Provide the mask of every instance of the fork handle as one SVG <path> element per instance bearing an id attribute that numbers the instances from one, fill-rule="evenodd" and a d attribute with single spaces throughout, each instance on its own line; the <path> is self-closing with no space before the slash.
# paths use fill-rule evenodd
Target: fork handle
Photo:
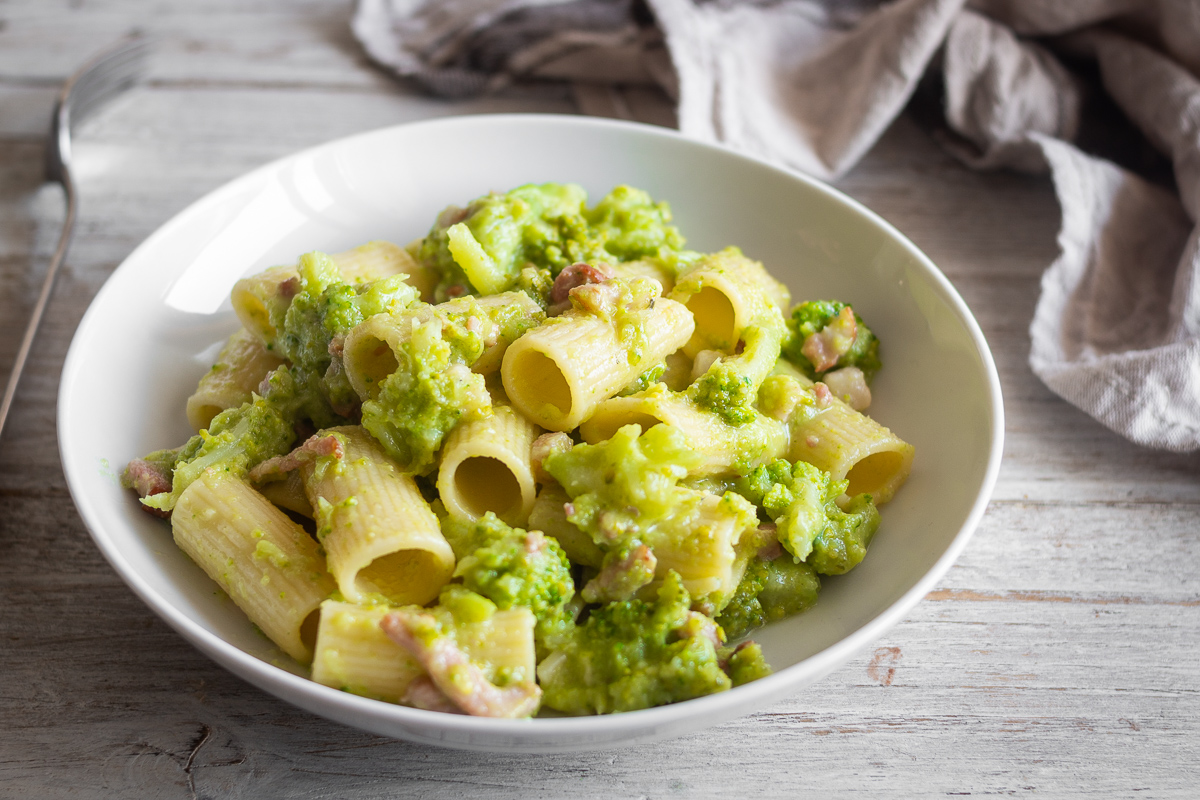
<path id="1" fill-rule="evenodd" d="M 6 420 L 15 396 L 17 387 L 54 286 L 59 268 L 65 257 L 74 229 L 77 205 L 76 191 L 68 169 L 64 165 L 57 178 L 66 191 L 66 215 L 57 247 L 48 267 L 39 295 L 28 323 L 7 382 L 3 398 L 0 402 L 0 437 L 2 437 Z"/>

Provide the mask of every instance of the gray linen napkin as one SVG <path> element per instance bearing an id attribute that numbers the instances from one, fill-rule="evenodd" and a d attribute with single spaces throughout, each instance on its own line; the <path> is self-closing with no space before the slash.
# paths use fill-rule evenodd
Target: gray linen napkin
<path id="1" fill-rule="evenodd" d="M 678 126 L 688 136 L 729 144 L 821 178 L 836 179 L 857 162 L 904 107 L 927 70 L 941 70 L 949 148 L 970 167 L 1050 171 L 1062 209 L 1061 254 L 1046 272 L 1031 329 L 1030 367 L 1051 389 L 1113 430 L 1142 445 L 1177 451 L 1200 450 L 1200 115 L 1200 4 L 1191 0 L 974 0 L 900 0 L 886 4 L 808 0 L 438 0 L 359 0 L 352 28 L 372 58 L 437 93 L 463 96 L 531 78 L 569 81 L 583 112 L 663 122 L 660 88 L 675 101 Z M 1050 49 L 1025 37 L 1052 37 L 1054 51 L 1096 60 L 1106 92 L 1153 144 L 1172 159 L 1180 197 L 1071 144 L 1080 128 L 1081 88 Z"/>

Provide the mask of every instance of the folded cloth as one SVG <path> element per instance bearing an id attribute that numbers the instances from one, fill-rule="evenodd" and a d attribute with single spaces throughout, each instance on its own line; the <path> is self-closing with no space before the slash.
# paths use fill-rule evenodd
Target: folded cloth
<path id="1" fill-rule="evenodd" d="M 1188 0 L 972 0 L 907 0 L 882 4 L 863 0 L 359 0 L 352 28 L 372 59 L 440 94 L 458 96 L 495 89 L 516 80 L 551 79 L 571 82 L 583 112 L 663 120 L 646 97 L 661 90 L 674 99 L 678 126 L 688 136 L 729 144 L 821 178 L 836 179 L 859 161 L 910 99 L 923 75 L 937 70 L 945 86 L 946 145 L 970 167 L 1050 171 L 1062 210 L 1059 257 L 1047 268 L 1031 329 L 1030 367 L 1052 390 L 1118 433 L 1142 445 L 1177 451 L 1200 450 L 1200 182 L 1200 14 Z M 1054 53 L 1095 59 L 1103 86 L 1123 112 L 1173 163 L 1179 196 L 1070 144 L 1080 129 L 1081 88 Z"/>

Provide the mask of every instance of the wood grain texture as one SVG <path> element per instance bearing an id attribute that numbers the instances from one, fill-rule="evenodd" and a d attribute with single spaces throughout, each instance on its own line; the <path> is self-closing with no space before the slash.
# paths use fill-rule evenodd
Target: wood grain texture
<path id="1" fill-rule="evenodd" d="M 892 221 L 941 266 L 973 309 L 994 351 L 1005 393 L 1008 443 L 995 498 L 971 544 L 934 592 L 876 645 L 822 682 L 757 714 L 651 748 L 564 756 L 502 756 L 445 751 L 376 737 L 318 719 L 258 691 L 209 662 L 150 613 L 113 573 L 92 544 L 69 499 L 57 454 L 54 406 L 62 361 L 76 325 L 102 282 L 141 239 L 207 190 L 274 157 L 357 130 L 441 114 L 483 110 L 570 110 L 564 91 L 548 90 L 456 104 L 414 96 L 367 64 L 346 31 L 350 2 L 251 0 L 180 2 L 10 0 L 0 4 L 0 376 L 6 375 L 63 212 L 57 190 L 40 187 L 41 136 L 57 86 L 87 52 L 136 27 L 162 37 L 150 84 L 125 96 L 84 129 L 78 149 L 83 209 L 78 231 L 0 451 L 0 797 L 255 798 L 493 797 L 497 798 L 888 797 L 974 794 L 1061 797 L 1195 797 L 1200 780 L 1200 458 L 1145 451 L 1115 436 L 1050 393 L 1028 370 L 1028 331 L 1041 273 L 1056 254 L 1057 208 L 1048 179 L 962 169 L 904 117 L 839 187 Z"/>

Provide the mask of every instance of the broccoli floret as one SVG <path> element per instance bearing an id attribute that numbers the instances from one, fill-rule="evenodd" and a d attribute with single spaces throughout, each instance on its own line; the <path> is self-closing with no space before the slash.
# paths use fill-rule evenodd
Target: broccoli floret
<path id="1" fill-rule="evenodd" d="M 458 560 L 454 576 L 462 580 L 463 586 L 487 598 L 503 610 L 519 606 L 531 609 L 537 620 L 536 637 L 540 646 L 548 647 L 559 642 L 573 626 L 573 617 L 567 607 L 574 594 L 574 586 L 570 573 L 570 562 L 557 541 L 536 531 L 530 532 L 509 526 L 488 511 L 480 520 L 473 522 L 457 518 L 446 519 L 442 529 Z"/>
<path id="2" fill-rule="evenodd" d="M 492 193 L 476 199 L 464 209 L 447 208 L 416 251 L 416 257 L 441 275 L 435 295 L 439 302 L 467 293 L 493 294 L 515 286 L 543 304 L 548 291 L 544 276 L 552 280 L 563 268 L 574 262 L 619 261 L 650 257 L 673 257 L 684 240 L 670 223 L 670 211 L 665 203 L 654 203 L 643 191 L 619 186 L 592 209 L 585 209 L 586 192 L 575 184 L 524 185 L 505 193 Z M 542 275 L 523 275 L 530 266 Z"/>
<path id="3" fill-rule="evenodd" d="M 543 464 L 571 499 L 566 517 L 605 554 L 595 584 L 587 584 L 583 597 L 592 600 L 625 600 L 651 578 L 662 577 L 658 560 L 665 548 L 676 553 L 681 548 L 705 551 L 731 565 L 735 558 L 734 548 L 743 532 L 756 526 L 755 508 L 738 495 L 728 492 L 720 497 L 677 484 L 702 458 L 691 446 L 682 430 L 662 423 L 640 435 L 640 425 L 625 425 L 604 443 L 575 445 L 571 450 L 550 455 Z M 722 607 L 736 586 L 732 569 L 723 571 L 720 585 L 698 600 L 707 606 Z"/>
<path id="4" fill-rule="evenodd" d="M 295 438 L 292 421 L 273 404 L 262 397 L 256 395 L 240 407 L 225 410 L 214 418 L 209 428 L 192 437 L 178 453 L 173 469 L 171 491 L 152 495 L 143 499 L 145 505 L 164 511 L 172 510 L 184 490 L 206 470 L 213 469 L 228 472 L 240 477 L 263 460 L 287 452 Z"/>
<path id="5" fill-rule="evenodd" d="M 879 514 L 870 495 L 858 495 L 843 509 L 837 503 L 848 485 L 848 481 L 833 481 L 829 474 L 805 462 L 790 463 L 780 459 L 756 469 L 736 483 L 735 490 L 763 509 L 776 524 L 779 541 L 797 561 L 806 561 L 821 574 L 842 574 L 860 563 L 879 524 Z"/>
<path id="6" fill-rule="evenodd" d="M 734 687 L 739 686 L 769 675 L 772 671 L 763 656 L 761 646 L 754 642 L 746 642 L 733 649 L 726 660 L 725 670 L 729 676 Z"/>
<path id="7" fill-rule="evenodd" d="M 306 396 L 304 411 L 318 429 L 338 424 L 358 406 L 358 397 L 329 347 L 333 340 L 344 336 L 354 327 L 375 314 L 397 311 L 407 307 L 417 299 L 417 290 L 405 283 L 405 276 L 394 276 L 369 283 L 357 288 L 343 282 L 335 263 L 325 253 L 313 252 L 301 257 L 299 265 L 301 289 L 289 305 L 276 346 L 277 352 L 292 363 L 294 380 L 300 393 Z"/>
<path id="8" fill-rule="evenodd" d="M 542 268 L 527 266 L 521 270 L 514 288 L 524 292 L 536 302 L 545 311 L 551 304 L 550 297 L 554 282 L 554 276 L 550 268 Z"/>
<path id="9" fill-rule="evenodd" d="M 712 412 L 731 425 L 742 425 L 755 418 L 755 410 L 752 404 L 756 398 L 757 388 L 750 377 L 740 372 L 735 364 L 727 360 L 723 360 L 716 363 L 690 387 L 689 394 L 699 406 Z"/>
<path id="10" fill-rule="evenodd" d="M 582 215 L 586 194 L 581 187 L 571 184 L 524 185 L 504 194 L 492 193 L 476 199 L 465 209 L 446 209 L 421 244 L 416 257 L 440 273 L 441 279 L 435 293 L 439 302 L 472 291 L 493 295 L 514 284 L 526 263 L 557 273 L 577 256 L 571 243 L 585 240 L 587 224 Z"/>
<path id="11" fill-rule="evenodd" d="M 710 410 L 732 425 L 744 425 L 756 417 L 754 406 L 760 386 L 778 361 L 781 344 L 786 332 L 783 319 L 777 308 L 764 298 L 762 302 L 764 309 L 746 329 L 740 352 L 735 355 L 726 356 L 715 362 L 689 389 L 689 394 L 700 406 Z"/>
<path id="12" fill-rule="evenodd" d="M 567 518 L 602 547 L 628 546 L 635 540 L 641 540 L 651 528 L 680 510 L 681 504 L 689 504 L 694 493 L 677 486 L 690 467 L 699 462 L 700 456 L 689 446 L 683 433 L 672 426 L 658 425 L 641 435 L 639 425 L 621 427 L 608 441 L 592 445 L 580 444 L 566 452 L 555 454 L 546 459 L 544 467 L 563 487 L 572 499 L 573 512 Z"/>
<path id="13" fill-rule="evenodd" d="M 781 557 L 770 561 L 752 558 L 730 602 L 716 619 L 730 639 L 740 638 L 754 629 L 802 612 L 815 605 L 820 587 L 819 577 L 811 566 L 803 562 L 797 563 L 791 558 Z"/>
<path id="14" fill-rule="evenodd" d="M 795 306 L 787 323 L 788 334 L 783 343 L 782 354 L 813 379 L 818 379 L 828 371 L 850 366 L 859 367 L 869 381 L 881 367 L 878 351 L 878 340 L 862 319 L 849 305 L 836 301 L 810 301 Z M 838 320 L 844 309 L 849 309 L 855 321 L 853 339 L 846 342 L 834 365 L 818 371 L 813 363 L 803 351 L 805 344 L 809 337 L 820 332 Z"/>
<path id="15" fill-rule="evenodd" d="M 829 525 L 814 539 L 813 552 L 808 561 L 818 572 L 828 575 L 844 574 L 859 564 L 865 556 L 869 544 L 878 528 L 880 517 L 877 509 L 869 495 L 861 494 L 852 499 L 844 510 L 836 507 L 829 515 Z"/>
<path id="16" fill-rule="evenodd" d="M 669 572 L 653 604 L 639 600 L 614 602 L 593 611 L 584 624 L 576 628 L 563 646 L 556 649 L 538 666 L 544 705 L 569 713 L 578 714 L 631 711 L 694 698 L 731 688 L 730 678 L 723 672 L 711 631 L 712 622 L 689 609 L 691 600 L 677 573 Z"/>
<path id="17" fill-rule="evenodd" d="M 362 405 L 362 424 L 407 473 L 421 473 L 431 467 L 436 453 L 447 433 L 463 418 L 489 413 L 490 399 L 482 377 L 468 368 L 484 352 L 482 337 L 466 328 L 464 320 L 435 317 L 417 326 L 396 353 L 398 368 L 381 382 L 379 394 Z"/>
<path id="18" fill-rule="evenodd" d="M 609 254 L 623 261 L 676 252 L 684 246 L 684 239 L 677 229 L 670 224 L 672 217 L 668 203 L 663 202 L 655 203 L 647 192 L 625 185 L 615 188 L 584 215 L 588 223 L 588 235 Z"/>

